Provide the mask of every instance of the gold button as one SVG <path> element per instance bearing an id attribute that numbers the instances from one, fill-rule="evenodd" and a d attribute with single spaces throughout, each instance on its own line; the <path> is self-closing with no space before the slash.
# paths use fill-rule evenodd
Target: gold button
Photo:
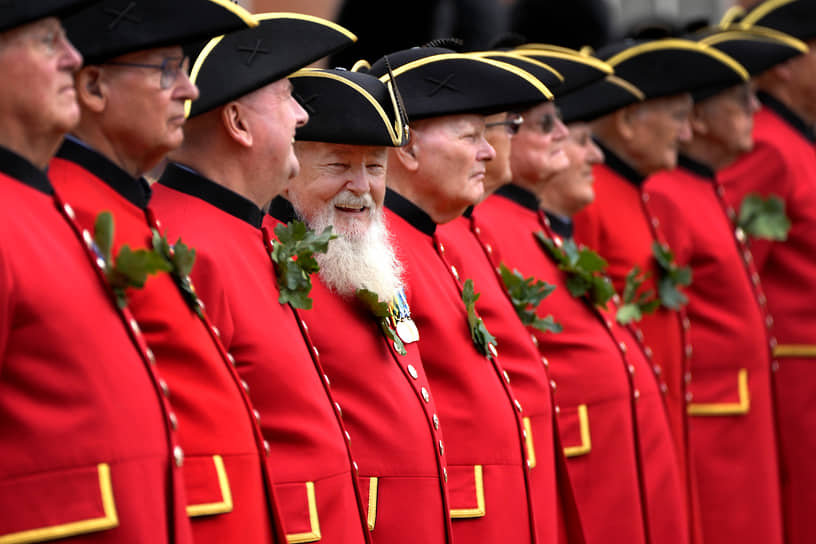
<path id="1" fill-rule="evenodd" d="M 439 450 L 439 452 L 440 456 L 444 456 L 444 446 L 442 441 L 440 439 L 438 442 Z"/>
<path id="2" fill-rule="evenodd" d="M 531 339 L 532 343 L 536 346 L 538 346 L 539 342 L 537 339 L 537 337 L 535 335 L 531 334 Z"/>
<path id="3" fill-rule="evenodd" d="M 342 417 L 342 409 L 338 402 L 335 402 L 335 407 L 338 414 L 339 415 Z"/>
<path id="4" fill-rule="evenodd" d="M 487 253 L 490 254 L 492 254 L 493 250 L 492 251 L 492 247 L 490 244 L 486 244 L 485 248 Z"/>
<path id="5" fill-rule="evenodd" d="M 514 402 L 515 406 L 520 413 L 523 411 L 521 403 L 517 400 L 519 399 L 514 399 Z"/>
<path id="6" fill-rule="evenodd" d="M 409 374 L 412 378 L 416 380 L 419 376 L 417 371 L 415 367 L 411 364 L 407 364 L 407 370 Z"/>
<path id="7" fill-rule="evenodd" d="M 327 374 L 325 374 L 324 373 L 323 378 L 327 386 L 330 387 L 331 385 L 330 379 L 329 378 Z"/>
<path id="8" fill-rule="evenodd" d="M 129 320 L 129 324 L 134 333 L 138 335 L 141 333 L 138 323 L 133 319 Z"/>
<path id="9" fill-rule="evenodd" d="M 316 359 L 320 360 L 320 356 L 319 352 L 317 348 L 313 346 L 313 351 Z"/>
<path id="10" fill-rule="evenodd" d="M 551 388 L 554 392 L 556 389 L 556 382 L 552 379 L 551 378 L 550 383 Z"/>
<path id="11" fill-rule="evenodd" d="M 97 257 L 95 262 L 97 266 L 100 270 L 104 270 L 106 266 L 105 260 L 101 257 Z"/>
<path id="12" fill-rule="evenodd" d="M 182 467 L 184 462 L 184 453 L 181 447 L 177 445 L 174 447 L 173 452 L 174 461 L 177 467 Z"/>
<path id="13" fill-rule="evenodd" d="M 253 409 L 253 415 L 257 423 L 260 424 L 261 416 L 260 412 L 256 409 Z"/>
<path id="14" fill-rule="evenodd" d="M 445 248 L 443 243 L 439 242 L 438 245 L 438 249 L 440 253 L 444 253 L 445 252 Z"/>
<path id="15" fill-rule="evenodd" d="M 351 437 L 348 431 L 344 431 L 345 436 L 348 442 L 352 441 L 351 440 Z"/>
<path id="16" fill-rule="evenodd" d="M 693 399 L 693 395 L 691 392 L 687 392 L 685 396 L 685 398 L 687 403 L 691 403 Z"/>
<path id="17" fill-rule="evenodd" d="M 499 355 L 498 354 L 497 350 L 494 344 L 490 343 L 488 345 L 488 350 L 493 357 L 495 358 Z"/>
<path id="18" fill-rule="evenodd" d="M 435 412 L 432 416 L 432 420 L 435 431 L 439 429 L 439 419 L 436 413 Z"/>
<path id="19" fill-rule="evenodd" d="M 85 243 L 89 248 L 93 246 L 93 238 L 90 233 L 87 229 L 83 229 L 82 234 L 83 239 Z"/>
<path id="20" fill-rule="evenodd" d="M 506 370 L 503 370 L 502 373 L 505 381 L 508 385 L 510 382 L 510 377 Z"/>
<path id="21" fill-rule="evenodd" d="M 635 389 L 633 395 L 635 400 L 639 400 L 640 396 L 640 391 L 637 389 Z"/>
<path id="22" fill-rule="evenodd" d="M 220 337 L 220 331 L 216 326 L 212 326 L 212 330 L 214 334 L 216 337 Z"/>
<path id="23" fill-rule="evenodd" d="M 424 401 L 427 403 L 430 401 L 430 395 L 428 391 L 425 387 L 421 387 L 421 395 Z"/>
<path id="24" fill-rule="evenodd" d="M 771 315 L 767 315 L 766 318 L 766 323 L 767 327 L 771 327 L 773 325 L 774 321 L 772 316 Z"/>
<path id="25" fill-rule="evenodd" d="M 161 379 L 159 379 L 159 386 L 163 394 L 166 398 L 169 398 L 170 394 L 169 386 L 168 385 L 165 380 Z"/>
<path id="26" fill-rule="evenodd" d="M 75 213 L 72 207 L 67 203 L 66 202 L 63 206 L 64 211 L 68 217 L 72 220 L 75 220 Z"/>
<path id="27" fill-rule="evenodd" d="M 445 482 L 448 482 L 448 475 L 446 467 L 443 467 L 443 474 Z"/>
<path id="28" fill-rule="evenodd" d="M 244 390 L 246 394 L 249 394 L 250 390 L 249 384 L 244 380 L 242 378 L 241 382 L 241 385 Z"/>
<path id="29" fill-rule="evenodd" d="M 549 362 L 547 358 L 546 357 L 542 357 L 541 360 L 545 368 L 549 368 Z"/>
<path id="30" fill-rule="evenodd" d="M 457 270 L 455 266 L 451 265 L 450 270 L 451 268 L 451 272 L 455 279 L 459 280 L 459 275 Z"/>
<path id="31" fill-rule="evenodd" d="M 178 422 L 177 417 L 174 412 L 169 412 L 168 417 L 169 422 L 172 430 L 177 430 L 178 426 Z"/>
<path id="32" fill-rule="evenodd" d="M 267 456 L 269 456 L 271 453 L 271 448 L 270 443 L 266 440 L 264 440 L 263 443 L 264 451 Z"/>
<path id="33" fill-rule="evenodd" d="M 226 356 L 230 364 L 234 367 L 236 366 L 236 362 L 234 356 L 230 353 L 228 352 Z"/>
<path id="34" fill-rule="evenodd" d="M 353 461 L 353 467 L 356 473 L 357 471 L 358 473 L 359 469 L 358 465 L 356 461 Z"/>
<path id="35" fill-rule="evenodd" d="M 155 354 L 153 352 L 150 348 L 146 348 L 145 351 L 145 355 L 148 361 L 153 366 L 156 362 Z"/>
<path id="36" fill-rule="evenodd" d="M 737 227 L 735 230 L 735 236 L 738 241 L 744 244 L 746 237 L 744 230 L 740 227 Z"/>

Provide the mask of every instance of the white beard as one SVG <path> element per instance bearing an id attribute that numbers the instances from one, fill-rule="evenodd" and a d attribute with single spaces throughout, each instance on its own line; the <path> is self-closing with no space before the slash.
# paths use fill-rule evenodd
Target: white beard
<path id="1" fill-rule="evenodd" d="M 403 268 L 395 254 L 388 231 L 385 225 L 382 208 L 377 208 L 369 193 L 361 197 L 354 195 L 348 191 L 342 191 L 329 204 L 312 217 L 306 218 L 301 214 L 295 193 L 290 194 L 291 201 L 298 214 L 313 231 L 320 233 L 328 226 L 334 227 L 333 233 L 339 236 L 330 242 L 326 253 L 315 256 L 320 266 L 319 276 L 321 280 L 329 289 L 345 297 L 354 296 L 358 289 L 366 289 L 377 294 L 380 301 L 390 302 L 402 286 L 402 278 Z M 341 231 L 335 226 L 335 204 L 354 206 L 367 205 L 371 220 L 366 230 L 356 224 Z"/>

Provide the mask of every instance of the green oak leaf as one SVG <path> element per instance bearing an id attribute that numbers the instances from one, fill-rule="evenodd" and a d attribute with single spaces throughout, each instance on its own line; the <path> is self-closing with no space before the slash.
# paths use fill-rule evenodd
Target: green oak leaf
<path id="1" fill-rule="evenodd" d="M 637 265 L 626 275 L 622 299 L 622 303 L 616 313 L 616 319 L 618 323 L 624 324 L 628 324 L 634 321 L 640 321 L 644 314 L 653 313 L 660 304 L 660 300 L 655 296 L 654 290 L 641 291 L 641 287 L 649 276 L 649 272 L 642 272 Z"/>
<path id="2" fill-rule="evenodd" d="M 475 292 L 472 279 L 468 279 L 463 283 L 462 298 L 467 311 L 467 318 L 472 340 L 474 344 L 480 352 L 490 359 L 494 358 L 493 351 L 489 348 L 492 344 L 494 351 L 497 344 L 496 338 L 489 332 L 482 319 L 476 314 L 475 304 L 481 295 Z"/>
<path id="3" fill-rule="evenodd" d="M 188 246 L 179 238 L 176 243 L 171 245 L 165 235 L 160 234 L 157 229 L 153 229 L 152 246 L 156 253 L 162 255 L 171 267 L 171 275 L 185 300 L 190 307 L 201 317 L 203 317 L 202 307 L 190 277 L 196 258 L 196 250 Z"/>
<path id="4" fill-rule="evenodd" d="M 106 263 L 112 262 L 112 250 L 115 231 L 114 221 L 111 212 L 107 211 L 103 211 L 98 214 L 95 220 L 94 229 L 94 241 L 101 253 Z"/>
<path id="5" fill-rule="evenodd" d="M 785 203 L 779 196 L 769 195 L 766 200 L 756 193 L 750 193 L 744 198 L 741 204 L 737 224 L 745 233 L 754 238 L 781 241 L 786 240 L 791 226 L 791 222 L 786 215 Z"/>
<path id="6" fill-rule="evenodd" d="M 321 234 L 317 234 L 300 221 L 293 221 L 286 224 L 278 224 L 274 230 L 277 240 L 272 241 L 273 247 L 271 258 L 276 264 L 277 281 L 280 293 L 279 302 L 283 304 L 287 303 L 296 308 L 305 309 L 311 309 L 313 300 L 308 296 L 312 286 L 310 275 L 320 270 L 315 256 L 316 253 L 323 253 L 327 251 L 329 242 L 338 236 L 332 234 L 332 227 L 327 227 Z"/>
<path id="7" fill-rule="evenodd" d="M 388 304 L 379 300 L 378 294 L 366 289 L 358 289 L 355 296 L 371 311 L 374 316 L 378 318 L 381 329 L 386 337 L 393 341 L 394 349 L 401 355 L 407 355 L 407 351 L 402 340 L 393 328 L 391 318 L 392 314 Z"/>
<path id="8" fill-rule="evenodd" d="M 506 291 L 517 314 L 525 326 L 529 326 L 542 332 L 550 332 L 557 333 L 562 331 L 561 325 L 557 323 L 551 315 L 544 318 L 538 317 L 536 310 L 543 299 L 550 295 L 556 287 L 545 282 L 532 277 L 526 278 L 517 270 L 511 270 L 502 263 L 499 270 Z"/>
<path id="9" fill-rule="evenodd" d="M 679 287 L 691 285 L 692 279 L 692 272 L 690 267 L 679 267 L 674 260 L 674 255 L 670 248 L 655 241 L 652 246 L 654 256 L 657 262 L 659 270 L 659 277 L 657 283 L 659 300 L 662 305 L 668 309 L 677 310 L 688 302 L 686 295 L 680 291 Z"/>
<path id="10" fill-rule="evenodd" d="M 560 247 L 540 231 L 535 233 L 537 239 L 555 261 L 559 269 L 567 273 L 566 284 L 568 290 L 573 297 L 587 296 L 594 305 L 601 307 L 605 307 L 609 299 L 613 297 L 615 293 L 614 287 L 605 273 L 607 262 L 593 250 L 585 247 L 580 247 L 571 239 L 564 240 Z"/>

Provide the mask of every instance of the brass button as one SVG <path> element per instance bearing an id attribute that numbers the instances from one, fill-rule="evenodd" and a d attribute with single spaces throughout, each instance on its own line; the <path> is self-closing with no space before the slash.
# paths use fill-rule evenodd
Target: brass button
<path id="1" fill-rule="evenodd" d="M 177 445 L 173 450 L 173 455 L 174 461 L 177 467 L 182 467 L 184 462 L 184 453 L 181 447 Z"/>
<path id="2" fill-rule="evenodd" d="M 412 364 L 408 364 L 407 366 L 407 370 L 410 376 L 414 379 L 418 379 L 419 375 L 416 369 Z"/>
<path id="3" fill-rule="evenodd" d="M 439 429 L 439 419 L 436 413 L 435 412 L 432 416 L 432 420 L 435 431 Z"/>
<path id="4" fill-rule="evenodd" d="M 428 391 L 425 387 L 421 387 L 421 395 L 424 401 L 427 403 L 430 401 L 430 395 Z"/>

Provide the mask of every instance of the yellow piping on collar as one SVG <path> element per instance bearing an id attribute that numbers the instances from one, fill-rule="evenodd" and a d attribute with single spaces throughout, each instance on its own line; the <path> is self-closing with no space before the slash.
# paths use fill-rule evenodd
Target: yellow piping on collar
<path id="1" fill-rule="evenodd" d="M 251 13 L 239 5 L 229 0 L 210 0 L 210 2 L 218 5 L 230 11 L 240 18 L 246 24 L 248 28 L 252 28 L 257 27 L 259 23 Z"/>
<path id="2" fill-rule="evenodd" d="M 562 82 L 564 81 L 564 76 L 554 68 L 536 59 L 513 52 L 495 51 L 485 51 L 479 52 L 470 53 L 470 55 L 482 58 L 492 58 L 501 61 L 502 57 L 508 57 L 518 59 L 524 62 L 528 62 L 550 72 Z"/>
<path id="3" fill-rule="evenodd" d="M 631 83 L 621 78 L 614 75 L 610 75 L 605 79 L 610 83 L 622 88 L 629 92 L 640 100 L 643 101 L 646 97 L 644 93 L 641 90 Z"/>
<path id="4" fill-rule="evenodd" d="M 212 51 L 225 36 L 221 35 L 212 39 L 209 41 L 195 60 L 190 76 L 190 81 L 195 84 L 201 69 L 206 59 Z M 185 118 L 189 118 L 192 105 L 192 100 L 185 100 Z"/>
<path id="5" fill-rule="evenodd" d="M 546 63 L 546 57 L 567 60 L 593 67 L 609 75 L 613 73 L 613 69 L 608 62 L 594 57 L 569 50 L 567 52 L 554 49 L 517 49 L 512 52 L 537 59 L 544 57 L 541 61 Z"/>
<path id="6" fill-rule="evenodd" d="M 261 21 L 283 18 L 287 18 L 298 19 L 313 22 L 333 29 L 343 34 L 353 41 L 356 42 L 358 38 L 353 32 L 338 24 L 323 18 L 315 16 L 291 12 L 268 12 L 254 15 L 256 20 Z"/>
<path id="7" fill-rule="evenodd" d="M 773 11 L 787 4 L 791 3 L 796 0 L 766 0 L 750 11 L 745 16 L 739 23 L 749 27 L 754 25 L 759 20 Z"/>
<path id="8" fill-rule="evenodd" d="M 744 80 L 746 81 L 751 78 L 744 67 L 731 57 L 714 48 L 707 45 L 683 39 L 671 38 L 665 38 L 636 45 L 624 50 L 605 61 L 614 68 L 618 65 L 640 54 L 653 51 L 669 49 L 683 49 L 696 52 L 707 55 L 724 64 L 730 68 Z"/>
<path id="9" fill-rule="evenodd" d="M 289 76 L 289 79 L 301 77 L 320 77 L 340 82 L 354 90 L 366 99 L 380 117 L 386 127 L 392 142 L 395 147 L 399 147 L 404 144 L 402 137 L 403 133 L 401 120 L 397 111 L 395 110 L 397 127 L 392 127 L 387 115 L 380 104 L 371 94 L 358 84 L 336 74 L 318 69 L 303 69 Z"/>
<path id="10" fill-rule="evenodd" d="M 479 57 L 464 53 L 443 53 L 422 58 L 402 65 L 392 71 L 394 78 L 413 69 L 435 62 L 441 62 L 447 60 L 470 60 L 474 62 L 481 62 L 512 73 L 528 82 L 543 95 L 545 100 L 552 100 L 553 96 L 550 90 L 536 78 L 527 72 L 510 64 Z M 385 74 L 379 78 L 385 84 L 389 78 L 389 75 Z"/>

